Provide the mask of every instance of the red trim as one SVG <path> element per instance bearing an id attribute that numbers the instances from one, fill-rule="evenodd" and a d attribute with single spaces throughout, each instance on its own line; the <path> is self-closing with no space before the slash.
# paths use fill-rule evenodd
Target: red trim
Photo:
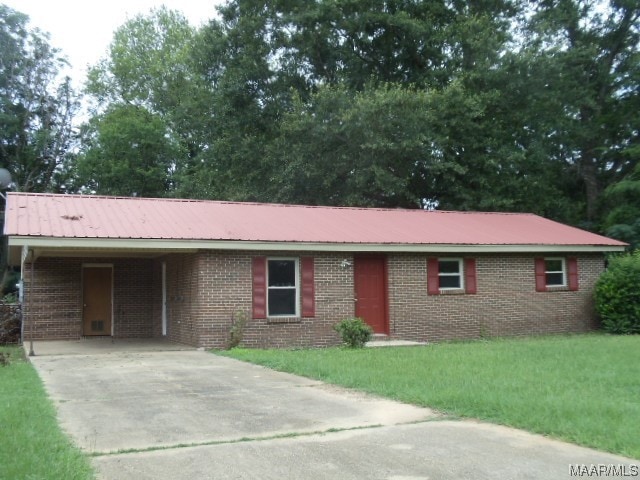
<path id="1" fill-rule="evenodd" d="M 427 260 L 427 291 L 429 295 L 440 295 L 439 280 L 439 267 L 438 258 L 434 257 L 429 257 Z"/>
<path id="2" fill-rule="evenodd" d="M 389 300 L 388 261 L 388 257 L 384 255 L 383 260 L 383 275 L 384 303 L 385 307 L 384 312 L 384 324 L 385 332 L 388 336 L 390 333 L 390 315 Z"/>
<path id="3" fill-rule="evenodd" d="M 266 306 L 266 257 L 254 257 L 252 260 L 252 315 L 254 319 L 263 319 L 267 317 Z"/>
<path id="4" fill-rule="evenodd" d="M 476 268 L 476 258 L 467 258 L 464 260 L 465 266 L 465 292 L 468 294 L 477 294 Z"/>
<path id="5" fill-rule="evenodd" d="M 569 290 L 574 291 L 579 291 L 578 261 L 576 257 L 567 257 L 568 282 Z"/>
<path id="6" fill-rule="evenodd" d="M 536 257 L 535 260 L 535 279 L 536 291 L 541 292 L 547 291 L 546 280 L 546 271 L 545 260 L 541 257 Z"/>
<path id="7" fill-rule="evenodd" d="M 314 257 L 301 257 L 300 261 L 301 265 L 301 283 L 302 305 L 302 317 L 315 317 L 315 300 L 314 277 Z"/>

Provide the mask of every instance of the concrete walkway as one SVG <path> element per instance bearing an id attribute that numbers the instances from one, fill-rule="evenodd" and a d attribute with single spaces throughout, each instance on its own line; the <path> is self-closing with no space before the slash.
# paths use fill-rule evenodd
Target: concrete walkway
<path id="1" fill-rule="evenodd" d="M 92 460 L 101 479 L 291 479 L 481 479 L 488 478 L 531 479 L 571 478 L 570 465 L 608 464 L 630 466 L 639 462 L 548 439 L 512 429 L 474 422 L 449 420 L 429 410 L 373 397 L 195 350 L 175 350 L 176 345 L 146 345 L 147 351 L 135 351 L 133 343 L 113 349 L 82 350 L 78 345 L 31 358 L 57 408 L 61 425 L 81 448 L 96 455 Z"/>

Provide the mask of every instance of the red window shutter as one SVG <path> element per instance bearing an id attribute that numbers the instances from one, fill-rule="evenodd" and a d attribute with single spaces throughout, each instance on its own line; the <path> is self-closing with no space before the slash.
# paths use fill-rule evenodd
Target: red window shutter
<path id="1" fill-rule="evenodd" d="M 266 318 L 266 261 L 266 257 L 254 257 L 252 261 L 252 314 L 253 318 L 258 319 Z"/>
<path id="2" fill-rule="evenodd" d="M 568 282 L 569 290 L 574 291 L 579 290 L 578 267 L 578 263 L 577 258 L 573 257 L 567 258 Z"/>
<path id="3" fill-rule="evenodd" d="M 472 258 L 466 258 L 465 261 L 465 290 L 467 294 L 477 294 L 476 269 L 476 259 Z"/>
<path id="4" fill-rule="evenodd" d="M 427 260 L 427 287 L 429 295 L 436 295 L 440 294 L 439 283 L 439 266 L 438 259 L 434 257 L 429 257 Z"/>
<path id="5" fill-rule="evenodd" d="M 301 257 L 301 282 L 302 304 L 302 317 L 315 317 L 315 301 L 314 278 L 314 261 L 313 257 Z"/>
<path id="6" fill-rule="evenodd" d="M 535 273 L 536 291 L 541 292 L 547 291 L 546 282 L 546 271 L 545 262 L 544 258 L 539 257 L 535 259 Z"/>

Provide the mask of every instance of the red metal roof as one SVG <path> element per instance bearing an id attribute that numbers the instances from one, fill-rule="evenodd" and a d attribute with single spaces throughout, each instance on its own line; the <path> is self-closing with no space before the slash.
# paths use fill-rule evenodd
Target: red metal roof
<path id="1" fill-rule="evenodd" d="M 530 245 L 625 246 L 625 243 L 552 221 L 533 214 L 460 212 L 392 209 L 323 207 L 169 199 L 129 198 L 100 196 L 8 193 L 5 235 L 64 238 L 199 240 L 279 242 L 303 242 L 341 244 L 480 245 Z"/>

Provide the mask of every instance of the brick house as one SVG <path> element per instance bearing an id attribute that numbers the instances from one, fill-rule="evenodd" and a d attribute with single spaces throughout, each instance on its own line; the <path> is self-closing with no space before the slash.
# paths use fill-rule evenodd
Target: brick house
<path id="1" fill-rule="evenodd" d="M 233 323 L 245 317 L 243 344 L 252 347 L 327 346 L 340 341 L 331 325 L 347 317 L 360 316 L 380 335 L 418 341 L 477 338 L 486 335 L 495 336 L 588 331 L 596 326 L 592 302 L 593 285 L 605 266 L 604 253 L 624 250 L 624 243 L 528 214 L 483 213 L 320 207 L 166 199 L 147 199 L 92 196 L 8 193 L 5 230 L 8 240 L 10 265 L 22 268 L 25 339 L 77 339 L 85 336 L 160 337 L 188 345 L 220 348 L 227 345 Z"/>

